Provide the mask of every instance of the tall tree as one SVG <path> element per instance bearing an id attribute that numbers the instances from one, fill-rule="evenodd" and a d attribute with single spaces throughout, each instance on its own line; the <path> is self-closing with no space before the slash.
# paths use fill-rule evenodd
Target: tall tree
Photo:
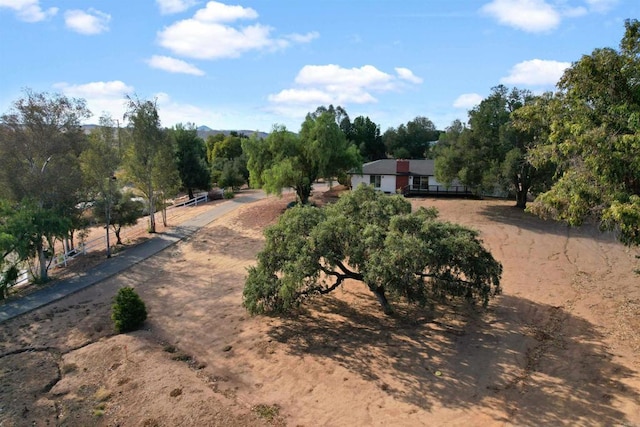
<path id="1" fill-rule="evenodd" d="M 431 144 L 437 141 L 441 132 L 437 130 L 433 122 L 425 117 L 419 116 L 405 124 L 401 124 L 397 129 L 393 128 L 387 129 L 382 138 L 388 154 L 396 158 L 400 158 L 421 159 L 427 157 L 431 157 L 430 150 Z"/>
<path id="2" fill-rule="evenodd" d="M 477 193 L 492 192 L 501 187 L 515 195 L 516 206 L 526 208 L 527 196 L 533 188 L 538 189 L 550 174 L 548 169 L 536 169 L 527 158 L 528 151 L 538 142 L 533 128 L 522 126 L 514 126 L 514 113 L 526 105 L 532 103 L 534 98 L 529 91 L 514 88 L 510 90 L 502 85 L 493 88 L 491 94 L 469 112 L 469 127 L 460 127 L 459 123 L 449 128 L 434 150 L 436 161 L 436 176 L 445 184 L 457 179 L 464 185 L 474 188 Z"/>
<path id="3" fill-rule="evenodd" d="M 100 125 L 92 130 L 89 136 L 87 147 L 79 156 L 85 184 L 90 200 L 100 206 L 105 210 L 100 217 L 104 222 L 106 231 L 106 253 L 107 257 L 111 256 L 109 233 L 110 219 L 115 200 L 115 188 L 116 172 L 120 165 L 118 137 L 114 121 L 109 115 L 103 115 L 100 119 Z"/>
<path id="4" fill-rule="evenodd" d="M 306 204 L 311 193 L 313 182 L 320 178 L 330 179 L 354 167 L 359 167 L 361 163 L 357 148 L 349 144 L 344 134 L 336 122 L 334 114 L 328 110 L 318 115 L 308 114 L 298 135 L 291 133 L 283 126 L 276 126 L 267 138 L 263 140 L 253 137 L 243 142 L 243 150 L 248 156 L 248 167 L 252 186 L 262 188 L 268 193 L 280 194 L 283 188 L 288 187 L 294 188 L 300 202 Z"/>
<path id="5" fill-rule="evenodd" d="M 27 89 L 23 98 L 14 102 L 12 110 L 0 116 L 0 193 L 17 205 L 21 204 L 25 210 L 34 214 L 28 226 L 31 244 L 26 246 L 35 251 L 34 255 L 40 265 L 35 274 L 35 279 L 43 281 L 48 280 L 46 248 L 53 249 L 53 240 L 67 236 L 74 227 L 72 219 L 79 217 L 78 208 L 83 188 L 79 157 L 87 138 L 81 128 L 81 121 L 91 116 L 84 100 L 71 99 L 59 94 L 37 93 Z M 23 252 L 23 256 L 32 251 Z"/>
<path id="6" fill-rule="evenodd" d="M 550 159 L 560 166 L 560 177 L 549 191 L 539 196 L 531 207 L 532 211 L 542 216 L 563 220 L 572 225 L 578 225 L 588 219 L 601 220 L 604 227 L 618 230 L 622 243 L 640 245 L 640 158 L 638 154 L 640 146 L 640 21 L 634 19 L 625 21 L 625 32 L 618 51 L 612 48 L 595 49 L 590 55 L 585 55 L 566 70 L 558 85 L 559 91 L 556 97 L 561 106 L 552 116 L 548 143 L 531 153 L 534 160 L 545 160 Z"/>
<path id="7" fill-rule="evenodd" d="M 179 124 L 170 132 L 176 143 L 176 160 L 182 186 L 188 193 L 189 199 L 194 199 L 194 189 L 198 189 L 208 191 L 211 187 L 211 175 L 209 167 L 206 160 L 206 148 L 204 140 L 198 136 L 196 125 L 185 125 Z"/>
<path id="8" fill-rule="evenodd" d="M 173 153 L 170 140 L 161 125 L 155 101 L 128 98 L 128 110 L 125 117 L 128 121 L 129 140 L 124 160 L 124 164 L 127 176 L 146 199 L 149 212 L 149 225 L 148 229 L 150 233 L 155 233 L 156 229 L 155 214 L 157 205 L 158 175 L 164 173 L 175 174 L 175 162 L 172 163 Z M 170 168 L 162 171 L 163 167 Z"/>
<path id="9" fill-rule="evenodd" d="M 491 297 L 499 293 L 502 267 L 483 246 L 476 231 L 454 224 L 437 220 L 437 211 L 433 209 L 411 212 L 411 204 L 400 196 L 386 196 L 368 186 L 361 186 L 342 197 L 334 204 L 319 208 L 300 206 L 286 211 L 276 224 L 265 231 L 266 246 L 258 255 L 258 264 L 250 268 L 243 292 L 245 306 L 250 313 L 286 312 L 293 309 L 308 297 L 326 294 L 335 290 L 347 279 L 362 281 L 376 297 L 385 313 L 390 314 L 392 309 L 387 296 L 401 297 L 411 302 L 423 304 L 436 300 L 457 297 L 486 305 Z"/>
<path id="10" fill-rule="evenodd" d="M 367 117 L 357 116 L 348 128 L 346 133 L 347 139 L 357 146 L 363 161 L 368 162 L 386 158 L 386 148 L 382 139 L 379 126 Z"/>

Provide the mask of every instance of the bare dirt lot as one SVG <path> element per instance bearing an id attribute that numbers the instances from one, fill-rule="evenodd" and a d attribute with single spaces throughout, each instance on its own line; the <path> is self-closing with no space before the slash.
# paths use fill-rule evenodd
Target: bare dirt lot
<path id="1" fill-rule="evenodd" d="M 416 309 L 395 301 L 396 316 L 383 316 L 374 298 L 358 282 L 349 283 L 329 297 L 313 300 L 297 318 L 249 317 L 240 304 L 246 270 L 263 244 L 262 229 L 278 217 L 291 197 L 266 199 L 243 207 L 210 224 L 206 229 L 117 276 L 51 305 L 0 325 L 0 426 L 238 426 L 271 425 L 308 426 L 490 426 L 495 425 L 640 426 L 640 278 L 633 272 L 640 264 L 632 251 L 591 227 L 573 229 L 540 220 L 512 207 L 513 202 L 488 200 L 412 199 L 414 206 L 437 206 L 443 218 L 480 229 L 484 242 L 504 265 L 503 294 L 486 309 L 475 312 L 463 306 Z M 134 286 L 147 305 L 149 317 L 141 331 L 115 336 L 110 319 L 110 303 L 119 286 Z"/>

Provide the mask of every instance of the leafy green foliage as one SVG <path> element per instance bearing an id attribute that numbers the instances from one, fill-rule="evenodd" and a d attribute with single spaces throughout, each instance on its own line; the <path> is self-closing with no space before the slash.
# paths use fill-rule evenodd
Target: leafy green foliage
<path id="1" fill-rule="evenodd" d="M 133 288 L 129 287 L 120 288 L 114 299 L 112 307 L 112 318 L 116 332 L 123 333 L 133 331 L 137 329 L 143 324 L 147 317 L 147 313 L 145 305 L 140 297 Z"/>
<path id="2" fill-rule="evenodd" d="M 52 247 L 53 239 L 66 237 L 81 224 L 79 203 L 83 201 L 83 179 L 79 163 L 79 157 L 86 144 L 86 136 L 82 131 L 80 122 L 91 115 L 84 100 L 73 99 L 57 94 L 39 93 L 26 89 L 23 97 L 14 102 L 10 111 L 0 116 L 0 195 L 9 200 L 16 206 L 21 204 L 26 210 L 22 225 L 12 222 L 13 229 L 23 228 L 24 234 L 14 234 L 19 237 L 20 257 L 30 257 L 39 263 L 39 273 L 32 271 L 38 281 L 48 281 L 46 245 Z"/>
<path id="3" fill-rule="evenodd" d="M 276 224 L 265 231 L 266 245 L 258 255 L 258 265 L 249 268 L 243 295 L 245 306 L 251 314 L 289 312 L 309 297 L 328 293 L 338 288 L 347 278 L 363 282 L 375 295 L 386 313 L 392 312 L 386 294 L 420 304 L 452 297 L 459 297 L 486 305 L 491 297 L 501 292 L 499 284 L 502 267 L 483 246 L 476 231 L 451 223 L 438 221 L 436 209 L 420 209 L 412 213 L 410 203 L 400 196 L 387 196 L 367 186 L 361 186 L 342 197 L 335 204 L 320 208 L 300 204 L 287 210 Z"/>
<path id="4" fill-rule="evenodd" d="M 345 121 L 341 128 L 346 127 L 346 136 L 349 141 L 357 146 L 364 162 L 368 162 L 386 158 L 386 149 L 380 131 L 380 127 L 367 117 L 361 116 L 357 116 L 352 123 Z"/>
<path id="5" fill-rule="evenodd" d="M 250 173 L 250 182 L 253 187 L 262 187 L 267 193 L 281 194 L 282 189 L 288 187 L 294 188 L 299 199 L 303 204 L 307 204 L 312 188 L 312 184 L 319 178 L 331 179 L 352 168 L 360 167 L 361 163 L 357 147 L 348 143 L 344 133 L 337 124 L 335 112 L 327 111 L 320 111 L 313 114 L 308 114 L 298 135 L 292 133 L 282 126 L 275 126 L 269 136 L 263 140 L 253 137 L 243 141 L 242 146 L 248 157 L 247 167 Z"/>
<path id="6" fill-rule="evenodd" d="M 383 134 L 382 139 L 388 153 L 395 158 L 416 159 L 421 159 L 427 157 L 431 157 L 430 151 L 431 143 L 438 140 L 441 132 L 436 129 L 434 123 L 427 118 L 418 116 L 405 124 L 401 124 L 398 128 L 390 128 Z"/>
<path id="7" fill-rule="evenodd" d="M 640 56 L 640 20 L 628 20 L 625 24 L 625 33 L 618 51 L 610 48 L 596 49 L 589 55 L 585 55 L 566 70 L 558 85 L 560 90 L 547 105 L 546 114 L 550 119 L 548 138 L 545 144 L 537 147 L 529 154 L 534 161 L 551 161 L 558 165 L 558 179 L 548 191 L 538 197 L 529 210 L 537 214 L 565 221 L 572 225 L 578 225 L 589 219 L 601 220 L 603 228 L 618 230 L 622 243 L 640 245 L 640 204 L 638 200 L 640 193 L 640 81 Z"/>
<path id="8" fill-rule="evenodd" d="M 171 133 L 176 143 L 176 159 L 177 167 L 183 188 L 187 190 L 190 199 L 194 198 L 193 190 L 196 189 L 207 191 L 211 188 L 211 175 L 209 167 L 206 160 L 206 148 L 204 140 L 197 135 L 197 130 L 194 125 L 188 126 L 178 124 Z"/>
<path id="9" fill-rule="evenodd" d="M 115 191 L 112 196 L 113 200 L 111 206 L 109 222 L 116 236 L 116 244 L 122 244 L 120 235 L 122 227 L 135 225 L 140 217 L 142 217 L 144 209 L 144 204 L 138 200 L 134 200 L 134 196 L 132 192 L 125 192 Z M 98 223 L 106 224 L 106 209 L 107 200 L 101 199 L 96 201 L 92 209 L 93 217 Z"/>
<path id="10" fill-rule="evenodd" d="M 436 162 L 436 177 L 440 182 L 451 183 L 455 178 L 464 185 L 474 188 L 477 193 L 493 192 L 497 189 L 503 189 L 515 195 L 517 207 L 525 208 L 528 194 L 546 189 L 553 174 L 553 169 L 546 163 L 535 167 L 528 157 L 529 149 L 544 141 L 547 123 L 538 106 L 522 114 L 518 127 L 516 115 L 535 101 L 545 101 L 544 97 L 535 98 L 528 92 L 516 88 L 509 90 L 503 85 L 492 88 L 492 93 L 477 106 L 469 112 L 469 128 L 456 121 L 440 139 L 434 150 Z M 535 124 L 529 121 L 536 119 Z"/>
<path id="11" fill-rule="evenodd" d="M 178 177 L 177 169 L 174 160 L 173 144 L 161 124 L 155 101 L 134 99 L 129 98 L 127 116 L 128 122 L 128 133 L 129 139 L 124 158 L 124 163 L 126 174 L 137 190 L 143 194 L 149 207 L 149 232 L 154 233 L 156 228 L 155 215 L 158 195 L 164 197 L 174 190 Z"/>

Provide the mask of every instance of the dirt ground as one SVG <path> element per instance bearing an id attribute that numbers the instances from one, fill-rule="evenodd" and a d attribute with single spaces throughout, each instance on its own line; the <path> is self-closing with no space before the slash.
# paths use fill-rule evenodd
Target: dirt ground
<path id="1" fill-rule="evenodd" d="M 206 229 L 109 280 L 41 309 L 0 325 L 0 426 L 246 426 L 269 425 L 308 426 L 640 426 L 640 279 L 633 271 L 640 266 L 636 253 L 591 227 L 572 229 L 538 219 L 512 207 L 513 202 L 492 200 L 410 199 L 415 206 L 437 206 L 443 218 L 480 229 L 484 242 L 504 265 L 503 294 L 485 310 L 472 311 L 463 306 L 416 309 L 395 301 L 396 316 L 383 316 L 373 296 L 358 283 L 348 283 L 334 294 L 311 301 L 297 318 L 249 317 L 241 305 L 243 278 L 263 244 L 262 229 L 279 215 L 292 197 L 272 198 L 244 206 L 209 225 Z M 134 286 L 147 305 L 149 316 L 142 331 L 116 336 L 109 318 L 111 301 L 119 286 Z"/>

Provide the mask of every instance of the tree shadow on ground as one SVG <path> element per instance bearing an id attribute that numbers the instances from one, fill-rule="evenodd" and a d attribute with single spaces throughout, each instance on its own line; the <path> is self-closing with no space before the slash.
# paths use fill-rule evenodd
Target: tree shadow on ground
<path id="1" fill-rule="evenodd" d="M 288 319 L 268 333 L 271 337 L 286 345 L 287 351 L 296 356 L 309 355 L 330 359 L 366 380 L 375 382 L 383 390 L 397 399 L 427 410 L 438 404 L 451 409 L 489 408 L 504 416 L 497 420 L 525 425 L 565 425 L 583 422 L 611 426 L 624 420 L 624 414 L 610 405 L 614 399 L 639 401 L 638 391 L 629 389 L 622 381 L 638 374 L 612 361 L 613 357 L 602 342 L 604 338 L 593 325 L 564 311 L 561 307 L 555 307 L 512 296 L 501 297 L 500 305 L 484 314 L 443 308 L 436 318 L 423 309 L 400 306 L 393 317 L 380 316 L 376 305 L 365 303 L 356 308 L 331 295 L 314 305 L 314 311 L 304 312 L 294 319 Z"/>
<path id="2" fill-rule="evenodd" d="M 487 205 L 481 210 L 481 215 L 496 223 L 500 223 L 523 229 L 541 234 L 549 234 L 561 236 L 582 237 L 591 238 L 598 241 L 609 242 L 617 241 L 614 232 L 604 232 L 600 230 L 596 224 L 585 224 L 579 227 L 571 227 L 561 221 L 545 220 L 514 206 L 494 205 Z"/>

